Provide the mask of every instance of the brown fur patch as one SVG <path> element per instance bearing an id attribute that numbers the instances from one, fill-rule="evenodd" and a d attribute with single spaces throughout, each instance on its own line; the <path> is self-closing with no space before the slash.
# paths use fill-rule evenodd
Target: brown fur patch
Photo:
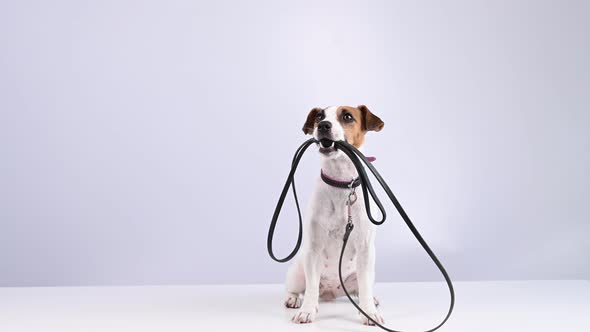
<path id="1" fill-rule="evenodd" d="M 338 107 L 337 114 L 338 120 L 344 129 L 346 139 L 349 143 L 358 148 L 364 143 L 365 135 L 367 131 L 380 131 L 384 125 L 383 121 L 378 117 L 370 112 L 364 104 L 357 107 L 344 106 Z M 346 113 L 350 114 L 354 118 L 354 122 L 346 122 L 344 116 Z"/>
<path id="2" fill-rule="evenodd" d="M 370 112 L 368 108 L 364 105 L 360 105 L 356 108 L 359 109 L 363 116 L 364 122 L 364 129 L 368 131 L 380 131 L 384 126 L 384 122 L 377 116 Z"/>
<path id="3" fill-rule="evenodd" d="M 320 111 L 321 113 L 322 109 L 318 107 L 316 107 L 311 110 L 308 114 L 306 121 L 302 129 L 305 135 L 310 134 L 313 132 L 316 122 L 316 116 Z"/>
<path id="4" fill-rule="evenodd" d="M 342 106 L 337 109 L 337 118 L 344 130 L 347 142 L 358 148 L 364 143 L 364 140 L 366 131 L 363 124 L 364 122 L 363 116 L 361 112 L 358 108 L 347 106 Z M 346 122 L 344 118 L 344 114 L 350 114 L 355 120 L 351 122 Z"/>

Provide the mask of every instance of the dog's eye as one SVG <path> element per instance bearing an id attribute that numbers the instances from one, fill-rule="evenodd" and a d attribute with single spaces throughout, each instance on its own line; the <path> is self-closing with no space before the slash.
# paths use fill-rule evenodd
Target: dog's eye
<path id="1" fill-rule="evenodd" d="M 316 122 L 317 122 L 321 121 L 324 117 L 324 114 L 322 113 L 318 113 L 315 118 Z"/>
<path id="2" fill-rule="evenodd" d="M 348 113 L 344 113 L 342 117 L 345 122 L 350 122 L 354 121 L 354 119 L 352 115 Z"/>

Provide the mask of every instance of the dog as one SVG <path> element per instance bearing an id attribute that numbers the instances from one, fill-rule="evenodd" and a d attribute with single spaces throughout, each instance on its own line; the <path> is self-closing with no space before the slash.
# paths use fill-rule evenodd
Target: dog
<path id="1" fill-rule="evenodd" d="M 284 303 L 285 307 L 299 309 L 292 318 L 293 323 L 313 323 L 319 309 L 319 300 L 328 301 L 345 295 L 340 285 L 338 273 L 338 261 L 342 246 L 348 215 L 346 202 L 352 189 L 333 186 L 327 182 L 349 183 L 358 177 L 356 170 L 349 158 L 341 151 L 337 150 L 332 141 L 343 140 L 362 150 L 366 133 L 370 131 L 378 132 L 383 128 L 384 122 L 364 105 L 356 107 L 344 106 L 323 108 L 314 108 L 309 112 L 302 131 L 307 135 L 311 134 L 318 142 L 321 159 L 321 176 L 315 188 L 306 214 L 302 248 L 289 268 L 286 277 L 286 297 Z M 378 302 L 372 293 L 375 276 L 375 226 L 368 219 L 364 205 L 362 191 L 358 190 L 356 204 L 351 205 L 351 213 L 355 227 L 351 234 L 343 260 L 342 270 L 345 286 L 350 293 L 358 296 L 360 307 L 376 321 L 383 324 L 383 320 L 377 308 Z M 366 325 L 375 324 L 362 315 L 362 323 Z"/>

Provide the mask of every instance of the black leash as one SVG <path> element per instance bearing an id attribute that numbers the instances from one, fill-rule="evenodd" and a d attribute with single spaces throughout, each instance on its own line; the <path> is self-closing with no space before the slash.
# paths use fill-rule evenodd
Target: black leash
<path id="1" fill-rule="evenodd" d="M 291 171 L 288 176 L 280 196 L 272 218 L 271 224 L 269 228 L 269 232 L 267 240 L 267 246 L 268 252 L 272 259 L 280 263 L 286 262 L 292 259 L 298 251 L 300 247 L 302 239 L 302 219 L 294 181 L 294 175 L 299 162 L 303 154 L 311 144 L 316 143 L 316 139 L 312 138 L 303 143 L 296 151 L 292 161 Z M 275 227 L 289 187 L 292 186 L 293 192 L 298 214 L 299 226 L 297 242 L 292 252 L 284 258 L 280 259 L 275 256 L 272 249 L 272 244 Z"/>
<path id="2" fill-rule="evenodd" d="M 293 258 L 300 248 L 302 237 L 302 220 L 294 182 L 294 174 L 301 158 L 309 146 L 318 141 L 313 138 L 303 143 L 297 150 L 293 158 L 290 172 L 280 196 L 271 221 L 267 241 L 268 252 L 272 259 L 279 262 L 286 262 Z M 364 168 L 363 163 L 367 166 L 384 190 L 394 205 L 407 226 L 442 274 L 447 284 L 450 295 L 450 303 L 448 311 L 444 319 L 435 327 L 424 332 L 431 332 L 438 329 L 447 322 L 454 308 L 455 294 L 451 279 L 443 266 L 416 228 L 387 184 L 378 172 L 361 152 L 353 146 L 343 141 L 335 141 L 334 146 L 346 154 L 354 165 L 359 175 L 360 185 L 363 192 L 365 206 L 369 220 L 376 225 L 381 225 L 386 219 L 385 211 L 375 192 Z M 288 190 L 291 185 L 299 218 L 299 226 L 298 239 L 294 249 L 288 256 L 282 259 L 276 258 L 273 252 L 272 245 L 275 227 Z M 343 244 L 339 261 L 339 277 L 342 288 L 350 301 L 365 317 L 384 330 L 391 332 L 401 332 L 390 329 L 382 325 L 367 314 L 360 307 L 352 298 L 344 285 L 342 274 L 342 262 L 347 243 L 354 226 L 351 222 L 348 221 L 343 239 Z M 378 221 L 373 218 L 370 208 L 369 193 L 382 214 L 382 219 Z"/>

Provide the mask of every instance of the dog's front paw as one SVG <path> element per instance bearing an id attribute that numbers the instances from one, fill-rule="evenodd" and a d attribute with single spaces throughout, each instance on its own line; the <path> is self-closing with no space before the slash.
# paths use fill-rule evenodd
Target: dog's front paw
<path id="1" fill-rule="evenodd" d="M 375 326 L 375 322 L 376 322 L 382 325 L 384 324 L 384 320 L 379 312 L 375 306 L 371 306 L 371 308 L 363 309 L 368 316 L 370 316 L 372 320 L 368 319 L 366 316 L 359 312 L 363 325 Z"/>
<path id="2" fill-rule="evenodd" d="M 310 323 L 314 321 L 317 313 L 318 312 L 318 308 L 317 307 L 313 308 L 309 308 L 303 307 L 292 317 L 292 321 L 295 323 L 301 324 Z"/>
<path id="3" fill-rule="evenodd" d="M 301 306 L 302 300 L 299 296 L 298 294 L 292 293 L 288 293 L 286 296 L 284 303 L 285 307 L 290 308 L 300 308 Z"/>

